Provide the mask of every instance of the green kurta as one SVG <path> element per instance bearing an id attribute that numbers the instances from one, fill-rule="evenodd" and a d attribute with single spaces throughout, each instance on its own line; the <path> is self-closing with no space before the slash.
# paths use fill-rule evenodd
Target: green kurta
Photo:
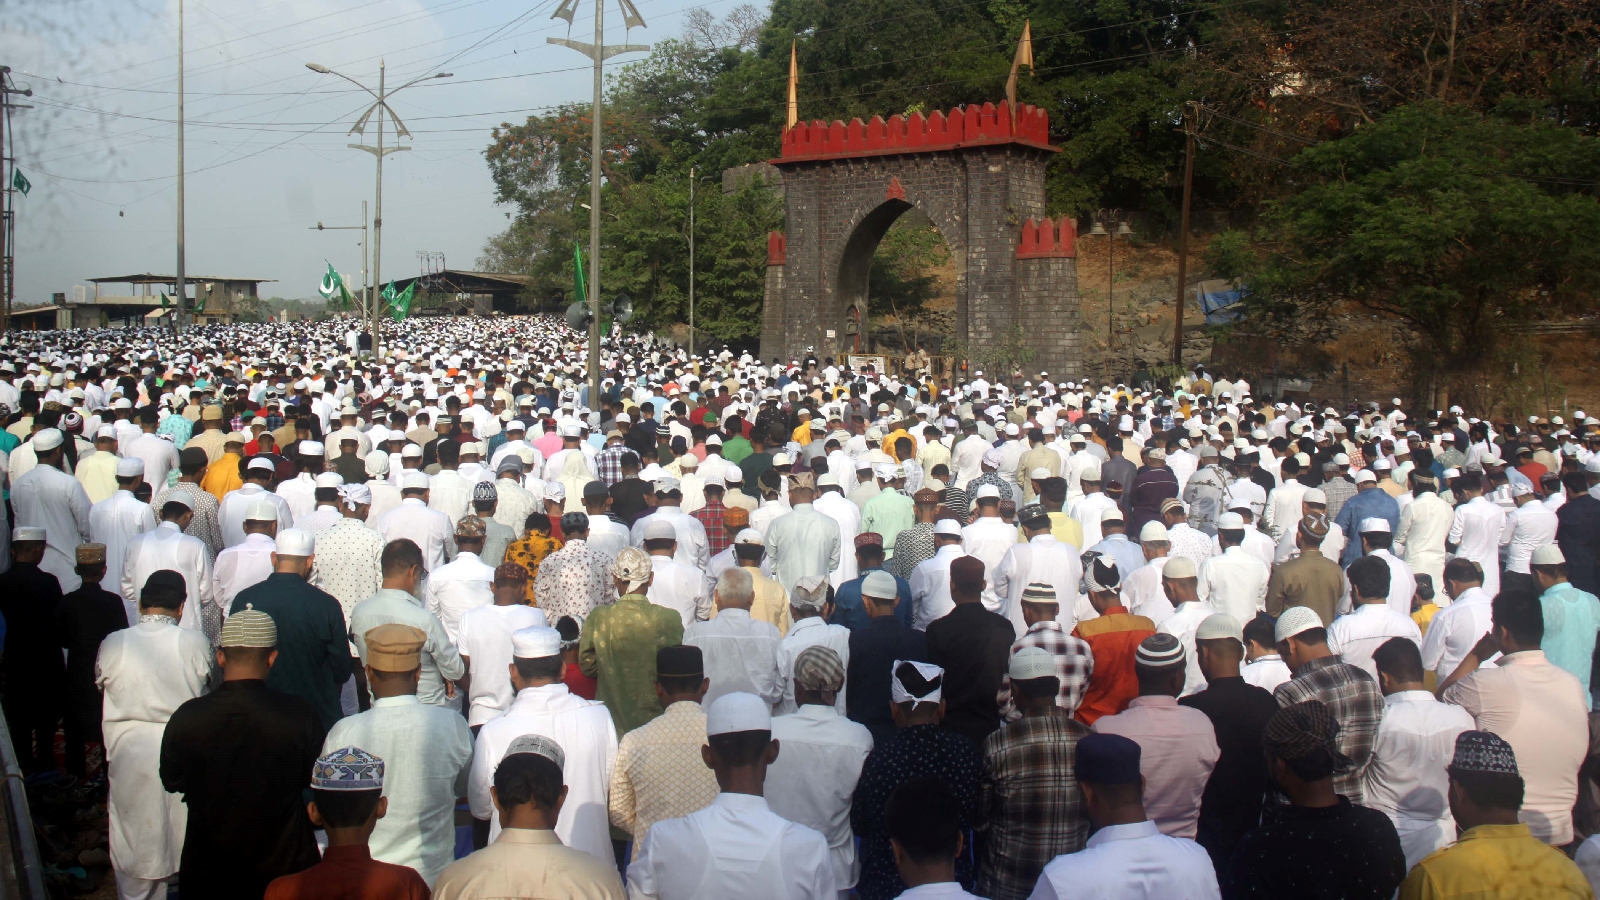
<path id="1" fill-rule="evenodd" d="M 892 558 L 895 539 L 901 531 L 915 524 L 914 501 L 902 491 L 897 489 L 887 489 L 868 500 L 862 508 L 861 533 L 876 532 L 882 536 L 887 558 Z"/>
<path id="2" fill-rule="evenodd" d="M 597 679 L 596 698 L 607 705 L 619 736 L 648 722 L 664 712 L 655 691 L 657 649 L 682 643 L 683 622 L 678 612 L 649 602 L 643 594 L 627 594 L 614 603 L 596 607 L 583 624 L 580 645 L 580 669 L 584 674 Z"/>
<path id="3" fill-rule="evenodd" d="M 296 574 L 274 572 L 264 581 L 239 593 L 232 604 L 230 615 L 249 607 L 270 615 L 276 624 L 278 657 L 266 680 L 267 686 L 305 699 L 317 711 L 324 734 L 343 716 L 340 700 L 341 687 L 359 664 L 350 654 L 343 611 L 337 600 Z"/>

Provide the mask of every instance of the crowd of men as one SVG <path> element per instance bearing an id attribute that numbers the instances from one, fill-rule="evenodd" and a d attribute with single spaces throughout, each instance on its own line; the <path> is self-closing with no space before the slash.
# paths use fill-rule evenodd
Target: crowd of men
<path id="1" fill-rule="evenodd" d="M 1326 404 L 1256 397 L 1246 379 L 1195 371 L 1159 388 L 974 371 L 955 379 L 844 367 L 827 357 L 765 362 L 727 350 L 701 357 L 620 332 L 605 341 L 600 395 L 583 384 L 584 337 L 545 317 L 399 322 L 379 358 L 360 353 L 346 322 L 213 326 L 184 333 L 85 331 L 17 335 L 0 348 L 0 468 L 6 479 L 3 702 L 14 745 L 33 779 L 105 780 L 111 863 L 120 897 L 354 898 L 760 898 L 1591 897 L 1600 881 L 1600 729 L 1590 679 L 1600 627 L 1600 420 L 1577 414 L 1515 423 L 1389 403 Z"/>

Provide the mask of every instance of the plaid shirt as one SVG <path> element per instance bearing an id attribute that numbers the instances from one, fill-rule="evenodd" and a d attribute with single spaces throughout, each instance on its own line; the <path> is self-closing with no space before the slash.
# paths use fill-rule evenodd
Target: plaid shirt
<path id="1" fill-rule="evenodd" d="M 1344 504 L 1358 492 L 1354 483 L 1346 476 L 1339 476 L 1324 482 L 1321 487 L 1326 496 L 1328 520 L 1331 522 L 1336 519 Z"/>
<path id="2" fill-rule="evenodd" d="M 704 506 L 689 514 L 704 525 L 709 557 L 713 557 L 727 549 L 732 543 L 726 532 L 724 517 L 727 507 L 719 500 L 707 498 Z"/>
<path id="3" fill-rule="evenodd" d="M 621 465 L 624 454 L 632 452 L 630 448 L 623 444 L 606 447 L 597 454 L 595 460 L 599 478 L 608 488 L 624 478 Z"/>
<path id="4" fill-rule="evenodd" d="M 884 566 L 889 572 L 908 581 L 916 566 L 933 556 L 935 552 L 933 525 L 929 523 L 916 523 L 909 527 L 898 532 L 892 550 L 892 556 Z"/>
<path id="5" fill-rule="evenodd" d="M 1295 672 L 1292 680 L 1279 686 L 1273 694 L 1281 708 L 1310 699 L 1317 699 L 1329 708 L 1339 725 L 1337 744 L 1339 751 L 1355 763 L 1351 768 L 1334 776 L 1334 790 L 1357 805 L 1365 805 L 1363 780 L 1385 705 L 1383 697 L 1373 677 L 1361 668 L 1344 663 L 1336 654 L 1307 662 Z M 1281 803 L 1283 795 L 1274 792 Z"/>
<path id="6" fill-rule="evenodd" d="M 1075 748 L 1090 729 L 1059 709 L 1050 715 L 1023 718 L 1005 725 L 985 740 L 980 788 L 980 830 L 988 832 L 982 846 L 976 894 L 996 900 L 1022 900 L 1031 894 L 1045 865 L 1055 857 L 1083 849 L 1091 827 L 1075 775 Z"/>
<path id="7" fill-rule="evenodd" d="M 1066 632 L 1058 622 L 1047 620 L 1036 623 L 1011 645 L 1010 653 L 1014 655 L 1026 647 L 1039 647 L 1050 653 L 1054 660 L 1057 676 L 1061 683 L 1056 705 L 1070 715 L 1076 711 L 1086 691 L 1094 669 L 1094 657 L 1087 642 Z M 1004 720 L 1010 722 L 1023 718 L 1012 699 L 1009 676 L 1003 676 L 997 699 Z"/>

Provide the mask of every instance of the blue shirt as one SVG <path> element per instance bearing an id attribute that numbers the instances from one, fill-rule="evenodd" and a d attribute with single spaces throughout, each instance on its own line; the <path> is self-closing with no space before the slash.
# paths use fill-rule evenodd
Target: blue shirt
<path id="1" fill-rule="evenodd" d="M 1121 580 L 1125 582 L 1128 577 L 1147 563 L 1140 545 L 1129 540 L 1125 533 L 1108 534 L 1100 541 L 1085 551 L 1084 556 L 1093 553 L 1111 555 L 1116 562 Z M 1080 589 L 1087 591 L 1086 583 L 1080 579 Z"/>
<path id="2" fill-rule="evenodd" d="M 1397 530 L 1399 522 L 1399 509 L 1397 501 L 1380 488 L 1358 489 L 1356 494 L 1345 501 L 1335 521 L 1342 528 L 1347 540 L 1339 561 L 1342 567 L 1347 567 L 1363 555 L 1358 525 L 1367 518 L 1380 518 L 1388 521 L 1391 532 Z"/>
<path id="3" fill-rule="evenodd" d="M 853 632 L 866 626 L 870 621 L 870 617 L 864 607 L 861 591 L 866 575 L 874 571 L 887 571 L 880 567 L 861 570 L 861 577 L 842 583 L 835 593 L 834 599 L 835 611 L 828 624 L 844 625 Z M 898 576 L 893 576 L 896 582 L 898 598 L 894 614 L 906 626 L 911 627 L 911 589 L 907 580 Z"/>
<path id="4" fill-rule="evenodd" d="M 1594 708 L 1590 691 L 1592 662 L 1597 635 L 1600 631 L 1600 601 L 1595 595 L 1574 587 L 1570 582 L 1562 582 L 1547 589 L 1540 597 L 1544 623 L 1544 636 L 1540 645 L 1550 662 L 1577 677 L 1583 686 L 1586 704 Z"/>

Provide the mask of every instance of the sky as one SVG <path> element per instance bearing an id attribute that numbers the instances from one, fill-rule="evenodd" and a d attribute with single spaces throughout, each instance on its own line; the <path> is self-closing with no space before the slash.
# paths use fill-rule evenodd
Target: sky
<path id="1" fill-rule="evenodd" d="M 495 126 L 593 95 L 589 59 L 545 39 L 568 36 L 566 21 L 550 18 L 558 0 L 184 0 L 186 272 L 195 275 L 275 279 L 260 286 L 262 296 L 313 298 L 328 263 L 359 280 L 360 231 L 315 231 L 315 225 L 359 226 L 363 199 L 373 208 L 375 157 L 345 145 L 376 140 L 374 124 L 362 135 L 346 135 L 372 98 L 352 83 L 305 68 L 316 62 L 376 89 L 380 59 L 386 61 L 388 88 L 444 70 L 454 77 L 423 80 L 389 100 L 413 137 L 384 161 L 383 280 L 419 274 L 418 251 L 442 253 L 449 268 L 472 269 L 488 237 L 506 228 L 509 209 L 498 205 L 483 154 Z M 11 100 L 34 108 L 14 110 L 7 150 L 32 186 L 28 196 L 16 196 L 16 303 L 45 302 L 92 278 L 146 272 L 170 274 L 176 269 L 177 47 L 179 0 L 22 0 L 0 27 L 0 63 L 11 66 L 14 87 L 34 92 Z M 628 43 L 649 43 L 681 34 L 687 11 L 703 7 L 719 18 L 743 0 L 635 0 L 648 28 L 632 30 Z M 593 0 L 579 0 L 571 38 L 592 40 Z M 624 41 L 620 10 L 608 0 L 606 42 Z M 608 61 L 608 69 L 645 56 L 629 53 Z M 124 285 L 105 285 L 106 293 L 126 293 Z"/>

